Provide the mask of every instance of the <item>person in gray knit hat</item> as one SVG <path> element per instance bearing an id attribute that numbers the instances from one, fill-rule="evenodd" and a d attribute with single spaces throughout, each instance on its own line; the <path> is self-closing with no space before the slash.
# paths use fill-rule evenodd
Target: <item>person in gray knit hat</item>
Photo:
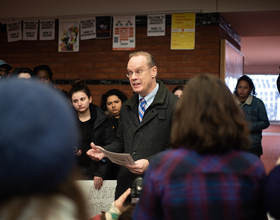
<path id="1" fill-rule="evenodd" d="M 78 134 L 76 122 L 73 111 L 68 103 L 61 93 L 41 84 L 34 82 L 27 83 L 14 79 L 8 79 L 4 82 L 0 82 L 0 97 L 1 101 L 0 116 L 1 125 L 0 130 L 0 185 L 1 189 L 0 194 L 0 219 L 84 219 L 88 219 L 85 211 L 86 207 L 84 198 L 74 180 L 76 179 L 75 166 L 74 146 L 78 144 Z"/>

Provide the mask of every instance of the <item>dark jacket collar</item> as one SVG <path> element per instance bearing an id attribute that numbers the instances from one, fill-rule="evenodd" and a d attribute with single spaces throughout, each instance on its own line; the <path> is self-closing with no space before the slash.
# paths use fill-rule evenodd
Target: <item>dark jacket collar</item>
<path id="1" fill-rule="evenodd" d="M 90 102 L 89 109 L 90 107 L 91 117 L 95 117 L 91 114 L 94 114 L 96 116 L 95 119 L 95 123 L 94 127 L 96 128 L 97 127 L 101 124 L 102 124 L 104 120 L 107 120 L 105 119 L 109 116 L 103 112 L 99 107 L 91 103 Z"/>

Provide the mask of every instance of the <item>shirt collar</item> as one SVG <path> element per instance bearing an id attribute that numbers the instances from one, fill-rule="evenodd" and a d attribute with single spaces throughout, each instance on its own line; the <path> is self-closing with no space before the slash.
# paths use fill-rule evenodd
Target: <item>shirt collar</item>
<path id="1" fill-rule="evenodd" d="M 146 101 L 147 105 L 146 103 L 145 108 L 146 110 L 152 103 L 157 93 L 159 88 L 159 84 L 157 82 L 156 86 L 153 91 L 144 97 Z M 140 95 L 138 96 L 139 98 L 139 102 L 140 104 L 140 99 L 144 98 Z"/>
<path id="2" fill-rule="evenodd" d="M 238 104 L 242 106 L 246 104 L 249 105 L 253 104 L 252 103 L 253 97 L 250 93 L 246 101 L 244 102 L 246 103 L 241 103 L 237 97 L 237 100 Z"/>

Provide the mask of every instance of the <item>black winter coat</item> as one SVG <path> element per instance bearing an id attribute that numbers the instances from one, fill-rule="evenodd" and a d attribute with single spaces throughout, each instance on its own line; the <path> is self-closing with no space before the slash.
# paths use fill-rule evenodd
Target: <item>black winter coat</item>
<path id="1" fill-rule="evenodd" d="M 115 140 L 111 144 L 103 147 L 107 150 L 120 153 L 129 153 L 135 161 L 141 159 L 147 159 L 150 161 L 154 156 L 156 154 L 169 148 L 170 133 L 173 114 L 174 107 L 178 99 L 178 97 L 173 94 L 159 81 L 159 89 L 155 97 L 153 102 L 145 112 L 145 114 L 141 123 L 139 123 L 138 114 L 138 107 L 139 101 L 138 94 L 134 94 L 130 99 L 125 102 L 122 106 L 120 114 L 118 131 Z M 117 179 L 117 185 L 115 199 L 116 199 L 128 188 L 132 187 L 132 182 L 137 176 L 129 171 L 125 166 L 121 166 Z"/>
<path id="2" fill-rule="evenodd" d="M 105 159 L 97 162 L 89 158 L 86 154 L 87 150 L 91 149 L 90 144 L 88 140 L 86 140 L 87 126 L 83 126 L 83 122 L 79 121 L 79 125 L 81 133 L 80 138 L 80 146 L 79 146 L 82 151 L 82 155 L 78 157 L 78 165 L 84 172 L 82 173 L 86 174 L 86 179 L 93 179 L 94 176 L 102 177 L 104 179 L 110 179 L 110 171 L 112 164 L 109 159 Z M 91 103 L 89 107 L 91 114 L 91 118 L 87 124 L 89 126 L 93 129 L 91 136 L 90 142 L 92 142 L 99 146 L 110 144 L 114 140 L 115 134 L 114 136 L 114 131 L 111 124 L 107 114 L 106 114 L 97 106 Z"/>

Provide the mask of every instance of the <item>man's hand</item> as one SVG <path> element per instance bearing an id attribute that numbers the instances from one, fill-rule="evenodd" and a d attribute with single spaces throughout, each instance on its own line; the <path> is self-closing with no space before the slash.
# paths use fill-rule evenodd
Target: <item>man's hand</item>
<path id="1" fill-rule="evenodd" d="M 94 177 L 93 181 L 94 179 L 94 183 L 95 189 L 100 190 L 103 184 L 103 179 L 101 177 L 95 176 Z"/>
<path id="2" fill-rule="evenodd" d="M 127 168 L 133 173 L 139 175 L 143 174 L 147 169 L 149 165 L 149 161 L 146 159 L 142 159 L 135 161 L 135 165 L 126 165 Z"/>
<path id="3" fill-rule="evenodd" d="M 126 199 L 129 195 L 131 192 L 131 188 L 129 188 L 116 200 L 115 200 L 114 204 L 117 209 L 121 212 L 122 212 L 124 207 L 123 208 L 123 203 L 124 203 Z"/>
<path id="4" fill-rule="evenodd" d="M 105 155 L 99 150 L 98 149 L 94 143 L 92 141 L 91 145 L 92 149 L 88 150 L 86 154 L 93 160 L 100 161 Z"/>

